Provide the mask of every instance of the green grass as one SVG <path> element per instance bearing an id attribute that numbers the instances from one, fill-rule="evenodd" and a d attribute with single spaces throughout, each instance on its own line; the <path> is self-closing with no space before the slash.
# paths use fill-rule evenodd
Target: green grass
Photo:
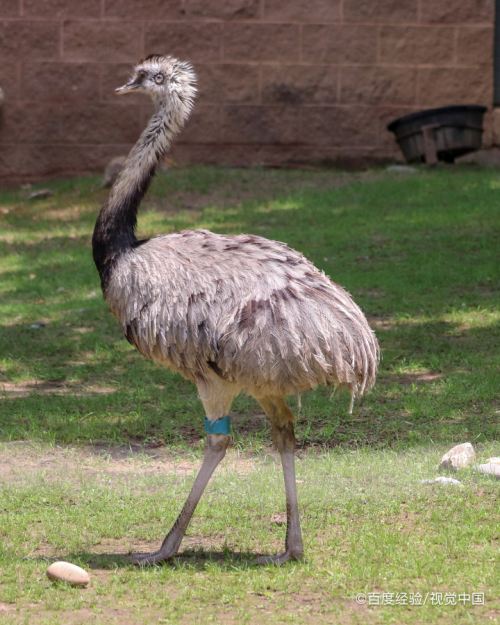
<path id="1" fill-rule="evenodd" d="M 157 179 L 140 218 L 140 233 L 167 232 L 186 227 L 207 227 L 222 232 L 251 231 L 286 242 L 304 253 L 351 292 L 373 322 L 382 346 L 383 358 L 378 386 L 351 418 L 346 416 L 347 397 L 330 398 L 329 390 L 321 389 L 304 397 L 298 425 L 299 437 L 304 444 L 389 445 L 467 439 L 481 442 L 495 436 L 498 413 L 499 323 L 499 227 L 500 179 L 495 171 L 455 170 L 424 172 L 405 178 L 378 173 L 339 187 L 335 173 L 194 168 L 174 171 Z M 1 439 L 35 438 L 52 442 L 154 440 L 181 446 L 202 434 L 201 408 L 192 385 L 142 359 L 123 338 L 102 301 L 96 271 L 92 264 L 89 241 L 96 213 L 105 196 L 93 178 L 52 183 L 55 197 L 40 202 L 24 202 L 19 193 L 3 193 L 0 238 L 0 381 L 15 383 L 41 381 L 48 387 L 26 395 L 4 397 L 0 414 Z M 238 444 L 244 446 L 267 443 L 268 433 L 250 417 L 260 409 L 244 397 L 234 405 Z M 62 386 L 57 396 L 49 393 L 51 384 Z M 43 328 L 30 327 L 40 321 L 46 324 Z"/>
<path id="2" fill-rule="evenodd" d="M 472 441 L 484 458 L 498 453 L 499 322 L 500 176 L 493 170 L 445 168 L 404 177 L 379 171 L 357 176 L 326 171 L 231 170 L 195 167 L 158 176 L 141 212 L 139 228 L 142 235 L 200 226 L 225 233 L 249 231 L 283 241 L 298 249 L 350 291 L 372 321 L 381 344 L 383 357 L 377 386 L 350 417 L 346 413 L 348 397 L 321 389 L 304 396 L 296 430 L 303 451 L 298 467 L 307 561 L 280 569 L 253 567 L 255 553 L 278 550 L 285 528 L 270 523 L 270 515 L 283 509 L 280 472 L 268 457 L 269 431 L 256 403 L 242 396 L 234 404 L 235 449 L 247 471 L 220 470 L 190 526 L 191 550 L 172 565 L 143 572 L 130 568 L 121 554 L 144 541 L 158 540 L 173 520 L 192 481 L 192 464 L 188 474 L 153 467 L 151 458 L 131 459 L 133 470 L 113 471 L 100 456 L 64 456 L 51 473 L 45 465 L 61 455 L 59 445 L 113 444 L 166 445 L 177 464 L 199 460 L 203 410 L 192 385 L 144 360 L 123 338 L 103 303 L 89 249 L 94 218 L 105 196 L 95 177 L 52 182 L 53 198 L 28 203 L 18 191 L 0 193 L 0 442 L 0 457 L 9 471 L 0 472 L 0 603 L 18 602 L 19 610 L 5 613 L 15 623 L 73 623 L 95 618 L 100 623 L 191 623 L 199 617 L 213 623 L 486 623 L 493 618 L 498 589 L 494 573 L 495 483 L 487 477 L 466 472 L 463 488 L 425 487 L 418 480 L 433 476 L 440 455 L 455 442 Z M 486 592 L 485 606 L 356 606 L 356 592 Z M 70 559 L 93 569 L 93 587 L 83 591 L 50 584 L 44 577 L 47 556 Z M 35 441 L 18 454 L 15 440 Z"/>
<path id="3" fill-rule="evenodd" d="M 193 518 L 181 555 L 170 565 L 142 571 L 132 568 L 124 554 L 133 549 L 154 548 L 175 517 L 193 479 L 193 469 L 176 473 L 167 468 L 150 471 L 155 460 L 130 455 L 120 462 L 78 450 L 44 450 L 23 446 L 14 450 L 5 444 L 1 452 L 14 468 L 2 492 L 0 601 L 18 605 L 7 614 L 12 623 L 81 623 L 91 616 L 101 623 L 192 623 L 198 621 L 218 623 L 395 623 L 486 623 L 498 605 L 495 535 L 495 485 L 491 479 L 467 472 L 461 478 L 464 487 L 422 485 L 419 480 L 434 476 L 438 448 L 414 448 L 402 451 L 360 449 L 302 453 L 296 462 L 307 560 L 281 568 L 254 566 L 255 554 L 277 552 L 283 544 L 285 527 L 271 523 L 272 515 L 284 510 L 281 477 L 277 464 L 265 453 L 256 458 L 237 458 L 233 452 L 217 472 Z M 355 604 L 358 593 L 386 593 L 428 594 L 436 591 L 458 597 L 459 593 L 485 592 L 485 605 L 428 605 L 415 607 L 386 605 L 376 607 Z M 83 565 L 92 575 L 92 585 L 84 591 L 50 583 L 45 576 L 45 569 L 53 559 L 64 559 Z M 38 458 L 37 469 L 26 467 L 25 456 Z M 484 455 L 493 453 L 492 445 L 482 450 Z"/>

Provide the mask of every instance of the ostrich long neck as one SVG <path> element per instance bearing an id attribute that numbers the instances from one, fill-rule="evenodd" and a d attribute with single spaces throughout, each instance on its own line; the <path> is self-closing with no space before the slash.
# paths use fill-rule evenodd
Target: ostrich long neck
<path id="1" fill-rule="evenodd" d="M 104 289 L 115 261 L 124 252 L 133 248 L 137 243 L 135 232 L 137 220 L 137 210 L 155 172 L 156 166 L 169 147 L 175 134 L 180 130 L 187 116 L 163 103 L 158 108 L 127 157 L 125 164 L 110 192 L 108 199 L 100 212 L 95 225 L 93 237 L 93 257 L 101 278 L 101 282 Z"/>

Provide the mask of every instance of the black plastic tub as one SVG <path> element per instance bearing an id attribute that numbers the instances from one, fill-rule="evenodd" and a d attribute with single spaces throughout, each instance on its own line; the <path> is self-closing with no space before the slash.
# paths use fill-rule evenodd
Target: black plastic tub
<path id="1" fill-rule="evenodd" d="M 389 131 L 393 132 L 407 162 L 435 162 L 439 160 L 452 163 L 457 157 L 481 148 L 483 128 L 483 118 L 487 107 L 476 105 L 456 105 L 416 112 L 399 118 L 391 122 L 387 127 Z"/>

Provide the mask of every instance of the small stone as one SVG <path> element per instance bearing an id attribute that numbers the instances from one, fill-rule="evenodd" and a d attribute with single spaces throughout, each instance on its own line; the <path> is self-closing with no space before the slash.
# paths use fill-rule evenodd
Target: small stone
<path id="1" fill-rule="evenodd" d="M 393 173 L 404 174 L 412 174 L 417 173 L 417 169 L 414 167 L 406 165 L 393 164 L 386 167 L 386 171 Z"/>
<path id="2" fill-rule="evenodd" d="M 462 486 L 462 483 L 458 480 L 454 478 L 442 476 L 432 479 L 421 480 L 422 485 L 423 484 L 432 484 L 437 483 L 435 484 L 454 485 L 458 485 Z"/>
<path id="3" fill-rule="evenodd" d="M 28 195 L 28 200 L 32 200 L 45 199 L 50 197 L 54 195 L 53 191 L 49 189 L 40 189 L 32 192 Z"/>
<path id="4" fill-rule="evenodd" d="M 462 444 L 454 446 L 445 454 L 443 456 L 439 465 L 439 469 L 444 470 L 442 469 L 454 471 L 467 467 L 475 460 L 476 455 L 473 447 L 471 443 L 467 442 Z"/>
<path id="5" fill-rule="evenodd" d="M 486 463 L 474 466 L 474 470 L 500 479 L 500 457 L 492 457 L 487 460 Z"/>
<path id="6" fill-rule="evenodd" d="M 46 325 L 46 323 L 42 322 L 36 322 L 30 325 L 31 330 L 32 329 L 41 329 L 45 327 Z"/>
<path id="7" fill-rule="evenodd" d="M 126 160 L 126 156 L 119 156 L 112 158 L 107 165 L 104 172 L 102 183 L 102 188 L 108 188 L 112 186 L 116 180 L 119 174 L 122 170 Z"/>
<path id="8" fill-rule="evenodd" d="M 87 586 L 90 580 L 90 577 L 87 571 L 77 565 L 63 561 L 59 561 L 51 564 L 47 570 L 47 575 L 51 580 L 58 581 L 63 581 L 74 586 Z"/>

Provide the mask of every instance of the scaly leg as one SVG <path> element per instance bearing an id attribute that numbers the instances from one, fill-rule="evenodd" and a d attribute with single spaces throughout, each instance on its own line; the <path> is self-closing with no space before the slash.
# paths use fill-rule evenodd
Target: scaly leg
<path id="1" fill-rule="evenodd" d="M 205 451 L 203 462 L 189 495 L 174 525 L 165 538 L 159 550 L 155 552 L 144 554 L 132 554 L 132 563 L 142 566 L 163 562 L 175 556 L 178 551 L 188 525 L 199 501 L 214 471 L 225 455 L 231 436 L 216 434 L 207 435 Z"/>
<path id="2" fill-rule="evenodd" d="M 279 565 L 291 559 L 298 560 L 303 558 L 303 546 L 297 498 L 295 471 L 295 440 L 293 424 L 293 415 L 282 398 L 260 398 L 259 400 L 271 422 L 273 440 L 280 454 L 283 470 L 286 496 L 287 528 L 284 553 L 273 556 L 265 556 L 257 559 L 258 564 L 274 564 Z"/>

